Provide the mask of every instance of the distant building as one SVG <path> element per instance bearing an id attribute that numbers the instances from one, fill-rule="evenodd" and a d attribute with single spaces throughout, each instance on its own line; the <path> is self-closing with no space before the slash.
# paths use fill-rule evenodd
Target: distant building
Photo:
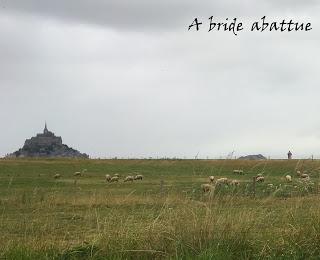
<path id="1" fill-rule="evenodd" d="M 26 140 L 23 147 L 17 151 L 13 153 L 8 155 L 7 157 L 15 158 L 28 157 L 60 157 L 83 158 L 88 158 L 89 156 L 85 154 L 73 149 L 62 143 L 62 138 L 57 136 L 52 132 L 49 131 L 45 123 L 45 127 L 42 133 L 37 134 L 36 136 Z"/>

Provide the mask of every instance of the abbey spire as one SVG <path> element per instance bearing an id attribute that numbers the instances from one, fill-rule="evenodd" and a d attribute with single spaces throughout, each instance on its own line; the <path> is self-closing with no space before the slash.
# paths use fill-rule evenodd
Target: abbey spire
<path id="1" fill-rule="evenodd" d="M 45 127 L 43 133 L 45 134 L 49 132 L 47 128 L 47 123 L 45 121 Z"/>

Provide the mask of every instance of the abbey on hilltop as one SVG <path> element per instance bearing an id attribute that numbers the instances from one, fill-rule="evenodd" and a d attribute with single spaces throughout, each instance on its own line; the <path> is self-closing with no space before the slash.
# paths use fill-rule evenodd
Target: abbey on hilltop
<path id="1" fill-rule="evenodd" d="M 62 143 L 62 138 L 57 136 L 52 132 L 48 130 L 46 122 L 45 127 L 42 133 L 36 135 L 36 136 L 26 140 L 23 147 L 17 151 L 7 156 L 8 157 L 18 158 L 23 157 L 61 157 L 82 158 L 88 158 L 89 156 L 85 154 L 73 149 Z"/>

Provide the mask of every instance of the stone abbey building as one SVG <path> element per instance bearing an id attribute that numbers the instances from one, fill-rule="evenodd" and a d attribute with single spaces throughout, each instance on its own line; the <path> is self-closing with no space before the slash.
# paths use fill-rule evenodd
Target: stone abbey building
<path id="1" fill-rule="evenodd" d="M 78 151 L 73 149 L 62 143 L 62 138 L 57 136 L 52 132 L 47 129 L 47 125 L 46 123 L 44 128 L 43 133 L 37 134 L 36 136 L 26 140 L 23 147 L 17 151 L 7 156 L 8 157 L 20 158 L 23 157 L 61 157 L 82 158 L 89 158 L 88 154 L 81 153 Z"/>

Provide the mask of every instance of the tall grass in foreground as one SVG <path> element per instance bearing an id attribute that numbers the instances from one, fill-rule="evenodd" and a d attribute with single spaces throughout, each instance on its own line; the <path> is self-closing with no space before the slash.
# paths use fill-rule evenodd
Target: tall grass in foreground
<path id="1" fill-rule="evenodd" d="M 285 199 L 270 198 L 259 200 L 227 196 L 218 198 L 203 197 L 201 201 L 195 201 L 173 195 L 162 198 L 153 198 L 129 196 L 125 199 L 116 198 L 109 200 L 100 194 L 85 198 L 71 198 L 62 200 L 58 197 L 48 197 L 49 201 L 35 202 L 26 205 L 24 200 L 18 201 L 13 205 L 8 201 L 6 206 L 10 207 L 1 218 L 1 257 L 15 259 L 77 259 L 81 258 L 86 259 L 120 258 L 131 259 L 170 258 L 237 259 L 260 258 L 286 258 L 290 259 L 315 258 L 320 255 L 320 210 L 318 206 L 319 196 Z M 7 203 L 2 202 L 2 206 Z"/>

